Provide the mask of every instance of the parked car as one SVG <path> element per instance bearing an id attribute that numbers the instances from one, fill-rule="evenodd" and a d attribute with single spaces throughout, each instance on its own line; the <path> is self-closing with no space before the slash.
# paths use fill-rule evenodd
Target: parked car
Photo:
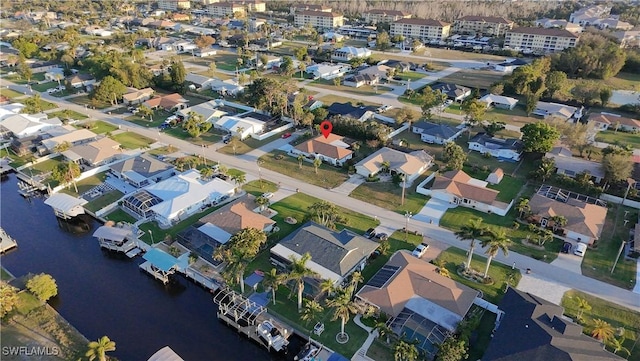
<path id="1" fill-rule="evenodd" d="M 229 134 L 225 135 L 224 135 L 222 139 L 224 144 L 228 144 L 229 143 L 231 139 L 231 135 Z"/>
<path id="2" fill-rule="evenodd" d="M 419 245 L 413 250 L 412 255 L 418 258 L 422 258 L 428 249 L 429 247 L 430 246 L 426 243 L 422 243 Z"/>
<path id="3" fill-rule="evenodd" d="M 274 195 L 273 193 L 269 192 L 262 194 L 262 196 L 260 197 L 264 198 L 269 199 L 273 197 Z"/>
<path id="4" fill-rule="evenodd" d="M 290 137 L 291 137 L 292 134 L 287 132 L 288 133 L 285 133 L 282 135 L 282 139 L 286 139 Z"/>
<path id="5" fill-rule="evenodd" d="M 575 248 L 573 253 L 578 256 L 583 257 L 587 249 L 587 245 L 584 243 L 578 242 Z"/>
<path id="6" fill-rule="evenodd" d="M 365 237 L 370 239 L 376 235 L 375 228 L 369 228 L 364 234 Z"/>
<path id="7" fill-rule="evenodd" d="M 166 123 L 164 123 L 160 125 L 159 128 L 161 130 L 165 130 L 170 128 L 170 124 Z"/>
<path id="8" fill-rule="evenodd" d="M 570 242 L 565 242 L 563 245 L 562 249 L 562 253 L 566 253 L 567 254 L 571 251 L 572 245 Z"/>
<path id="9" fill-rule="evenodd" d="M 388 234 L 384 233 L 377 233 L 374 238 L 379 241 L 384 241 L 388 240 Z"/>

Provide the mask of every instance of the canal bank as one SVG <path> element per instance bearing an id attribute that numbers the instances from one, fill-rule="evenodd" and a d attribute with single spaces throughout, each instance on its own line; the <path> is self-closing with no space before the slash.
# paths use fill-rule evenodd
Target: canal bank
<path id="1" fill-rule="evenodd" d="M 186 360 L 277 360 L 292 359 L 296 352 L 291 352 L 286 356 L 271 353 L 217 320 L 217 308 L 209 292 L 179 276 L 178 282 L 165 286 L 139 270 L 140 258 L 129 259 L 125 256 L 101 250 L 96 239 L 90 235 L 100 224 L 91 218 L 87 220 L 90 230 L 81 234 L 73 234 L 60 227 L 50 207 L 44 205 L 42 198 L 24 198 L 19 195 L 15 174 L 11 174 L 0 183 L 0 222 L 7 233 L 21 242 L 19 248 L 2 257 L 2 265 L 14 274 L 38 273 L 42 272 L 51 274 L 58 283 L 59 295 L 50 302 L 55 309 L 91 341 L 107 334 L 116 344 L 116 351 L 111 354 L 122 360 L 145 360 L 160 348 L 168 345 Z M 295 351 L 296 344 L 299 339 L 293 339 L 292 346 Z"/>

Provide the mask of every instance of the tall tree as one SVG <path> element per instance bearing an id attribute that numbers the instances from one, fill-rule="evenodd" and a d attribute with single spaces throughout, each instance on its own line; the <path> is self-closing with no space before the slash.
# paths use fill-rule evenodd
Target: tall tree
<path id="1" fill-rule="evenodd" d="M 543 183 L 552 176 L 555 169 L 555 162 L 553 158 L 545 158 L 547 157 L 541 159 L 537 169 L 534 170 L 531 175 L 537 179 L 541 179 Z"/>
<path id="2" fill-rule="evenodd" d="M 419 353 L 415 344 L 408 342 L 404 340 L 399 340 L 394 347 L 394 361 L 418 361 Z"/>
<path id="3" fill-rule="evenodd" d="M 553 56 L 553 68 L 564 72 L 571 77 L 578 77 L 602 79 L 606 79 L 615 76 L 621 70 L 625 63 L 626 57 L 625 51 L 615 42 L 599 34 L 586 32 L 580 37 L 580 41 L 576 47 L 566 49 L 566 50 Z"/>
<path id="4" fill-rule="evenodd" d="M 315 158 L 313 161 L 313 165 L 315 170 L 315 174 L 318 174 L 318 169 L 322 164 L 322 160 L 319 158 Z"/>
<path id="5" fill-rule="evenodd" d="M 390 48 L 391 44 L 389 34 L 385 31 L 382 32 L 377 34 L 376 41 L 376 48 L 381 51 L 384 51 Z"/>
<path id="6" fill-rule="evenodd" d="M 465 114 L 465 122 L 471 127 L 473 127 L 479 123 L 482 122 L 482 118 L 486 112 L 487 104 L 476 99 L 472 98 L 472 99 L 465 101 L 462 105 L 462 109 Z M 470 131 L 469 136 L 470 138 Z"/>
<path id="7" fill-rule="evenodd" d="M 508 237 L 503 229 L 493 229 L 488 232 L 488 238 L 482 241 L 482 246 L 487 248 L 485 254 L 488 256 L 486 266 L 484 273 L 484 277 L 487 278 L 490 265 L 494 257 L 501 251 L 505 256 L 508 255 L 508 247 L 512 242 Z"/>
<path id="8" fill-rule="evenodd" d="M 334 309 L 334 313 L 332 318 L 333 322 L 339 318 L 341 321 L 341 335 L 345 335 L 344 328 L 345 324 L 349 319 L 351 315 L 358 313 L 359 309 L 358 305 L 352 300 L 352 286 L 350 286 L 345 289 L 340 290 L 338 294 L 332 299 L 327 302 L 327 306 L 328 306 Z"/>
<path id="9" fill-rule="evenodd" d="M 560 133 L 556 127 L 546 122 L 538 122 L 534 123 L 529 123 L 521 128 L 522 138 L 524 145 L 524 152 L 530 152 L 545 153 L 551 150 L 556 142 L 560 137 Z"/>
<path id="10" fill-rule="evenodd" d="M 447 165 L 447 169 L 458 170 L 463 168 L 464 163 L 467 159 L 467 155 L 460 145 L 458 145 L 454 142 L 446 142 L 442 155 L 443 159 Z"/>
<path id="11" fill-rule="evenodd" d="M 523 197 L 522 199 L 521 197 L 517 204 L 516 209 L 519 213 L 519 217 L 522 218 L 531 211 L 531 207 L 529 203 L 529 199 Z"/>
<path id="12" fill-rule="evenodd" d="M 56 282 L 51 275 L 43 273 L 35 275 L 28 280 L 25 287 L 41 301 L 45 302 L 58 294 L 58 290 Z"/>
<path id="13" fill-rule="evenodd" d="M 116 343 L 110 340 L 108 336 L 104 336 L 97 340 L 98 341 L 93 341 L 88 344 L 88 350 L 85 355 L 89 358 L 89 361 L 92 361 L 97 358 L 100 361 L 107 361 L 106 352 L 116 351 Z"/>
<path id="14" fill-rule="evenodd" d="M 553 98 L 557 93 L 561 92 L 566 89 L 568 84 L 567 81 L 567 76 L 565 72 L 559 71 L 553 71 L 548 74 L 545 80 L 546 90 L 546 94 L 549 98 Z"/>
<path id="15" fill-rule="evenodd" d="M 461 227 L 460 231 L 454 232 L 457 238 L 463 241 L 469 240 L 470 243 L 467 260 L 465 264 L 465 269 L 469 270 L 471 266 L 471 262 L 474 250 L 476 245 L 476 241 L 485 235 L 488 231 L 487 227 L 483 223 L 482 218 L 470 219 L 467 224 Z"/>
<path id="16" fill-rule="evenodd" d="M 183 93 L 185 88 L 184 85 L 186 78 L 186 71 L 184 66 L 182 62 L 178 59 L 174 59 L 171 63 L 169 71 L 172 87 L 176 92 Z"/>
<path id="17" fill-rule="evenodd" d="M 599 96 L 602 106 L 605 107 L 609 104 L 608 103 L 612 96 L 612 91 L 611 89 L 607 87 L 602 87 L 599 92 Z"/>
<path id="18" fill-rule="evenodd" d="M 231 176 L 231 178 L 234 182 L 240 186 L 245 183 L 246 183 L 246 175 L 243 173 L 238 173 L 240 174 L 235 174 Z"/>
<path id="19" fill-rule="evenodd" d="M 605 154 L 602 160 L 602 165 L 605 175 L 605 180 L 608 184 L 625 180 L 630 177 L 633 170 L 633 162 L 631 157 L 625 154 L 614 153 Z"/>
<path id="20" fill-rule="evenodd" d="M 15 308 L 19 303 L 18 293 L 18 289 L 4 282 L 0 283 L 0 318 L 3 318 Z"/>
<path id="21" fill-rule="evenodd" d="M 104 78 L 98 86 L 96 86 L 89 96 L 97 101 L 114 104 L 116 103 L 118 99 L 121 99 L 123 95 L 126 91 L 126 86 L 120 81 L 109 75 Z"/>
<path id="22" fill-rule="evenodd" d="M 290 260 L 289 271 L 287 275 L 287 280 L 294 281 L 296 286 L 296 290 L 298 295 L 298 312 L 300 312 L 302 308 L 302 299 L 304 287 L 304 279 L 308 277 L 313 277 L 317 276 L 317 273 L 309 268 L 308 269 L 307 262 L 312 259 L 310 253 L 306 253 L 299 258 L 296 258 L 294 255 L 290 256 Z"/>
<path id="23" fill-rule="evenodd" d="M 438 351 L 435 360 L 438 361 L 458 361 L 467 359 L 468 355 L 466 341 L 458 339 L 453 336 L 449 336 L 443 343 L 438 346 Z"/>
<path id="24" fill-rule="evenodd" d="M 432 119 L 432 108 L 442 105 L 446 99 L 446 95 L 439 90 L 435 91 L 430 87 L 426 86 L 423 90 L 420 100 L 421 104 L 422 114 L 428 119 Z"/>
<path id="25" fill-rule="evenodd" d="M 313 300 L 305 300 L 303 313 L 301 317 L 302 320 L 308 323 L 313 321 L 317 319 L 319 315 L 323 312 L 324 308 L 317 301 Z"/>
<path id="26" fill-rule="evenodd" d="M 277 272 L 277 269 L 273 268 L 270 271 L 264 274 L 263 284 L 265 288 L 270 289 L 272 293 L 272 299 L 274 306 L 276 303 L 276 294 L 278 287 L 284 283 L 286 276 L 285 274 L 281 274 Z"/>
<path id="27" fill-rule="evenodd" d="M 203 116 L 195 112 L 191 111 L 188 115 L 183 127 L 192 138 L 197 138 L 203 133 L 207 132 L 212 127 L 212 123 L 208 122 L 204 120 Z"/>
<path id="28" fill-rule="evenodd" d="M 335 229 L 337 223 L 344 222 L 344 218 L 341 214 L 338 208 L 335 204 L 325 201 L 321 201 L 314 203 L 308 207 L 307 211 L 308 216 L 315 222 L 331 229 Z"/>
<path id="29" fill-rule="evenodd" d="M 216 39 L 208 35 L 200 35 L 194 39 L 194 43 L 197 47 L 201 49 L 211 47 L 216 41 Z"/>
<path id="30" fill-rule="evenodd" d="M 613 337 L 608 341 L 607 345 L 613 349 L 613 353 L 616 354 L 621 351 L 622 351 L 627 354 L 627 358 L 628 357 L 632 354 L 631 353 L 624 345 L 625 339 L 623 335 L 622 337 L 618 338 L 613 338 Z"/>
<path id="31" fill-rule="evenodd" d="M 482 125 L 482 126 L 484 130 L 487 134 L 488 135 L 493 137 L 498 132 L 505 129 L 506 127 L 506 123 L 501 121 L 492 120 Z"/>

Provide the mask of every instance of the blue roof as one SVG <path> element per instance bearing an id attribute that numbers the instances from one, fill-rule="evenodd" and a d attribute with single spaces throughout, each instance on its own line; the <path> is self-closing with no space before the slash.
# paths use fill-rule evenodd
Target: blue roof
<path id="1" fill-rule="evenodd" d="M 156 267 L 161 270 L 165 272 L 169 271 L 175 266 L 179 263 L 178 259 L 167 253 L 159 249 L 155 248 L 151 248 L 144 254 L 143 258 L 152 263 Z"/>

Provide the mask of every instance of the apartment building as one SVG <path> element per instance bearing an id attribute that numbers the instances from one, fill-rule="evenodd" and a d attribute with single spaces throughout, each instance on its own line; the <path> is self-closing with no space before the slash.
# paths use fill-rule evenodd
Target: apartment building
<path id="1" fill-rule="evenodd" d="M 296 27 L 303 27 L 309 25 L 313 26 L 314 28 L 325 29 L 331 29 L 339 27 L 344 25 L 344 19 L 343 15 L 331 12 L 304 10 L 306 11 L 302 11 L 296 12 L 294 18 L 294 22 Z"/>
<path id="2" fill-rule="evenodd" d="M 243 16 L 248 12 L 266 12 L 266 5 L 264 2 L 256 1 L 241 1 L 239 2 L 224 2 L 214 3 L 207 6 L 208 12 L 210 15 L 222 17 L 227 16 L 231 17 L 237 13 Z"/>
<path id="3" fill-rule="evenodd" d="M 501 17 L 481 16 L 475 16 L 472 15 L 468 16 L 464 16 L 454 21 L 453 32 L 466 34 L 475 33 L 480 33 L 486 36 L 495 36 L 499 37 L 505 35 L 506 31 L 513 29 L 514 22 Z"/>
<path id="4" fill-rule="evenodd" d="M 450 33 L 451 24 L 437 20 L 429 19 L 424 19 L 411 18 L 407 19 L 402 19 L 391 23 L 390 33 L 392 36 L 401 35 L 407 38 L 412 38 L 419 39 L 423 41 L 428 40 L 442 40 L 448 37 Z"/>
<path id="5" fill-rule="evenodd" d="M 163 10 L 178 11 L 176 10 L 190 9 L 191 5 L 190 0 L 158 0 L 158 8 Z"/>
<path id="6" fill-rule="evenodd" d="M 328 6 L 323 5 L 305 4 L 295 4 L 290 7 L 290 14 L 295 14 L 296 12 L 305 11 L 313 11 L 328 12 L 332 12 L 332 8 Z"/>
<path id="7" fill-rule="evenodd" d="M 512 49 L 529 49 L 533 51 L 556 52 L 572 47 L 576 46 L 579 40 L 579 34 L 575 34 L 564 29 L 552 28 L 522 27 L 510 30 L 506 33 L 504 47 Z"/>
<path id="8" fill-rule="evenodd" d="M 389 23 L 403 19 L 410 18 L 412 14 L 399 11 L 395 10 L 373 9 L 363 13 L 364 18 L 366 22 L 371 23 L 377 23 L 384 22 Z"/>

